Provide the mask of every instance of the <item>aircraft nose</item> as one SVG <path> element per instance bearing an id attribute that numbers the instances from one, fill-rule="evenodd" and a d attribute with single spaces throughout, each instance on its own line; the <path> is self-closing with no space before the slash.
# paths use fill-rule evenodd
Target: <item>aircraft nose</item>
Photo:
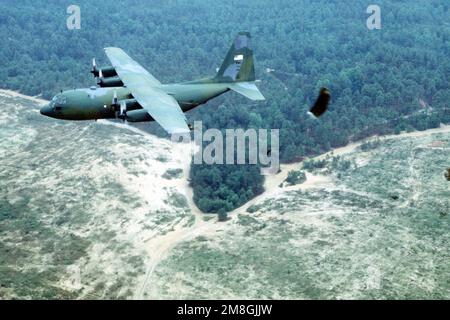
<path id="1" fill-rule="evenodd" d="M 47 105 L 45 106 L 40 109 L 40 113 L 43 115 L 51 117 L 52 115 L 52 107 L 51 109 L 50 105 Z"/>

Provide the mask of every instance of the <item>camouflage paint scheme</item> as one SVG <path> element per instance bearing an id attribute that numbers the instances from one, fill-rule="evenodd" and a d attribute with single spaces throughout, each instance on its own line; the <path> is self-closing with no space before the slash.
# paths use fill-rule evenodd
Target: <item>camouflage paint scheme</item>
<path id="1" fill-rule="evenodd" d="M 113 81 L 121 81 L 125 86 L 103 87 L 99 86 L 62 92 L 54 97 L 49 104 L 41 109 L 41 114 L 58 119 L 73 120 L 91 120 L 120 118 L 132 122 L 151 121 L 155 120 L 169 133 L 180 133 L 189 131 L 184 113 L 230 90 L 235 91 L 253 100 L 265 100 L 255 84 L 255 74 L 253 58 L 253 53 L 250 47 L 251 35 L 247 32 L 240 32 L 236 38 L 217 74 L 213 77 L 199 80 L 173 84 L 162 84 L 146 70 L 119 48 L 105 48 L 106 53 L 114 69 L 107 67 L 109 75 L 117 74 Z M 113 79 L 107 77 L 103 79 Z"/>

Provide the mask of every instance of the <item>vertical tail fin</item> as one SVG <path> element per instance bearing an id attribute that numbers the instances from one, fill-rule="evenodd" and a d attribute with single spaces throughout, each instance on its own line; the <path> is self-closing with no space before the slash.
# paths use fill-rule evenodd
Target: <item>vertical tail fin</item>
<path id="1" fill-rule="evenodd" d="M 248 81 L 255 81 L 255 72 L 254 67 L 253 52 L 250 47 L 251 37 L 249 32 L 240 32 L 235 39 L 232 46 L 228 52 L 224 61 L 217 74 L 214 78 L 215 81 L 223 83 Z"/>

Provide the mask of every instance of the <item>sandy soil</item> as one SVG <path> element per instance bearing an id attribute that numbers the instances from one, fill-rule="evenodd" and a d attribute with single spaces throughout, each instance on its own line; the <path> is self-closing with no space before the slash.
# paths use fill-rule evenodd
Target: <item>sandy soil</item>
<path id="1" fill-rule="evenodd" d="M 48 101 L 41 98 L 37 96 L 35 97 L 24 95 L 15 91 L 3 89 L 0 89 L 0 95 L 3 96 L 7 97 L 20 98 L 32 101 L 40 105 L 44 105 L 48 103 Z"/>
<path id="2" fill-rule="evenodd" d="M 179 186 L 183 189 L 182 193 L 188 195 L 188 200 L 190 207 L 196 218 L 195 224 L 187 228 L 177 226 L 175 230 L 161 237 L 155 238 L 148 242 L 147 252 L 153 252 L 154 259 L 149 268 L 146 275 L 145 280 L 139 288 L 135 295 L 135 299 L 152 298 L 157 298 L 144 296 L 147 287 L 151 282 L 151 277 L 155 269 L 160 262 L 170 254 L 170 250 L 182 242 L 191 240 L 199 236 L 212 236 L 225 225 L 215 219 L 208 221 L 202 219 L 203 215 L 193 202 L 192 198 L 193 192 L 187 180 L 189 173 L 190 163 L 186 163 L 184 169 L 184 182 Z M 288 172 L 300 168 L 301 162 L 290 164 L 284 164 L 280 166 L 281 171 L 276 175 L 270 176 L 266 176 L 265 185 L 265 192 L 238 208 L 227 214 L 231 218 L 239 214 L 245 214 L 247 209 L 252 205 L 270 198 L 275 198 L 287 191 L 308 189 L 332 185 L 331 179 L 326 176 L 307 173 L 307 180 L 302 184 L 286 187 L 280 187 L 280 185 L 287 177 Z M 338 148 L 332 150 L 313 159 L 317 160 L 322 159 L 330 155 L 336 156 L 350 153 L 362 144 L 369 141 L 377 139 L 382 139 L 418 137 L 439 133 L 450 133 L 450 125 L 443 125 L 439 128 L 407 133 L 405 132 L 398 135 L 386 136 L 376 136 Z"/>

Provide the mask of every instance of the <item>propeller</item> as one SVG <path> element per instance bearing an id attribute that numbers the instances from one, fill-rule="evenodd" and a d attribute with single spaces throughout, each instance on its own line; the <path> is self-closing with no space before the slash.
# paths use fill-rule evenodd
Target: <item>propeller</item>
<path id="1" fill-rule="evenodd" d="M 117 92 L 115 89 L 113 98 L 112 103 L 115 107 L 118 103 Z"/>
<path id="2" fill-rule="evenodd" d="M 121 101 L 120 104 L 120 109 L 119 118 L 121 118 L 125 123 L 127 115 L 126 114 L 126 105 L 125 101 Z"/>
<path id="3" fill-rule="evenodd" d="M 103 78 L 103 74 L 101 68 L 98 72 L 97 83 L 99 85 L 101 85 Z"/>
<path id="4" fill-rule="evenodd" d="M 91 73 L 95 76 L 93 77 L 97 77 L 98 75 L 98 71 L 97 67 L 96 60 L 94 57 L 92 60 L 92 68 Z"/>

